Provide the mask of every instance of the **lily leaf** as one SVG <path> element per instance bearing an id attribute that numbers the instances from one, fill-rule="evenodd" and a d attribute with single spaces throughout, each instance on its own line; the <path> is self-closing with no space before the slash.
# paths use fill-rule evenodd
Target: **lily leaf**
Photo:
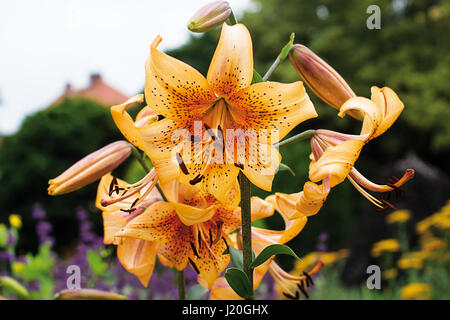
<path id="1" fill-rule="evenodd" d="M 245 299 L 250 297 L 251 293 L 251 285 L 249 280 L 247 276 L 241 269 L 235 268 L 228 268 L 225 273 L 225 277 L 228 283 L 233 290 L 241 297 Z"/>
<path id="2" fill-rule="evenodd" d="M 270 258 L 275 255 L 281 254 L 290 255 L 298 259 L 300 259 L 292 250 L 292 249 L 285 245 L 279 244 L 273 244 L 263 249 L 263 250 L 256 258 L 252 263 L 249 268 L 255 268 L 262 264 Z"/>
<path id="3" fill-rule="evenodd" d="M 208 291 L 209 290 L 205 288 L 198 284 L 193 286 L 192 286 L 190 290 L 187 292 L 186 299 L 189 300 L 202 300 L 204 299 L 206 294 Z"/>
<path id="4" fill-rule="evenodd" d="M 295 32 L 291 33 L 289 42 L 284 46 L 279 55 L 280 60 L 284 60 L 287 56 L 288 55 L 291 48 L 293 44 L 295 36 Z"/>
<path id="5" fill-rule="evenodd" d="M 282 163 L 280 163 L 278 169 L 278 171 L 288 171 L 294 176 L 295 176 L 295 172 L 287 165 Z"/>
<path id="6" fill-rule="evenodd" d="M 229 251 L 231 260 L 233 264 L 236 268 L 243 269 L 243 252 L 234 248 L 235 247 L 229 246 Z"/>

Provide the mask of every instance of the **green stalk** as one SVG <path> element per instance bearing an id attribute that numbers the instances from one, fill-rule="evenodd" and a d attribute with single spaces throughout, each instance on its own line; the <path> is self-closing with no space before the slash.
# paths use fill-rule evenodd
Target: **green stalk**
<path id="1" fill-rule="evenodd" d="M 184 300 L 186 299 L 185 292 L 185 279 L 184 270 L 178 271 L 177 269 L 177 280 L 178 288 L 179 300 Z"/>
<path id="2" fill-rule="evenodd" d="M 267 81 L 269 77 L 270 77 L 273 72 L 282 61 L 282 59 L 278 56 L 276 59 L 265 74 L 264 75 L 262 79 L 264 80 L 262 81 Z"/>
<path id="3" fill-rule="evenodd" d="M 251 286 L 251 292 L 250 296 L 248 300 L 253 300 L 254 296 L 253 287 L 253 269 L 249 267 L 252 262 L 252 248 L 251 225 L 251 184 L 247 177 L 241 172 L 239 174 L 239 179 L 241 198 L 240 206 L 241 208 L 242 238 L 243 252 L 243 270 L 249 279 Z"/>
<path id="4" fill-rule="evenodd" d="M 294 143 L 305 140 L 309 140 L 314 135 L 315 131 L 316 130 L 307 130 L 303 132 L 293 136 L 280 142 L 276 144 L 275 143 L 275 147 L 279 147 L 278 148 L 282 147 L 287 146 Z"/>

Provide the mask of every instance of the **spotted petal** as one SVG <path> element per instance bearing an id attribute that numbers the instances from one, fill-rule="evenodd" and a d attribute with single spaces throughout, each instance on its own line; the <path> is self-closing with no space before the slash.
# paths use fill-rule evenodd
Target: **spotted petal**
<path id="1" fill-rule="evenodd" d="M 180 120 L 191 119 L 205 112 L 217 98 L 214 94 L 207 81 L 199 72 L 187 64 L 165 54 L 156 48 L 162 39 L 158 36 L 154 41 L 150 49 L 150 54 L 145 64 L 146 77 L 145 84 L 145 96 L 147 104 L 159 113 L 165 117 L 176 121 Z"/>
<path id="2" fill-rule="evenodd" d="M 226 97 L 233 93 L 250 86 L 253 76 L 253 55 L 251 37 L 246 27 L 241 24 L 230 26 L 224 23 L 222 29 L 219 41 L 208 71 L 207 78 L 208 82 L 213 89 L 215 93 L 221 97 Z"/>

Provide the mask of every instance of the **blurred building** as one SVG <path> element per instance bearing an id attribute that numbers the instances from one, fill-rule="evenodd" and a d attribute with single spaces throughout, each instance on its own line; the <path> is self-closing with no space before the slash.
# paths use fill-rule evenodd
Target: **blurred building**
<path id="1" fill-rule="evenodd" d="M 90 81 L 89 86 L 83 89 L 79 90 L 75 90 L 70 83 L 66 84 L 64 92 L 54 101 L 50 104 L 50 108 L 51 107 L 61 102 L 65 99 L 70 97 L 81 96 L 88 98 L 109 106 L 125 102 L 128 98 L 126 95 L 115 89 L 109 85 L 102 79 L 101 75 L 97 73 L 93 73 L 90 77 Z"/>

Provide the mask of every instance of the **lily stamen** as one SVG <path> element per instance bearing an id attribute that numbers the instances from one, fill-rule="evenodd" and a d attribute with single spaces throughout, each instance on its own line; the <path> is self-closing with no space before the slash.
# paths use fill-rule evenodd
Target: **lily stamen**
<path id="1" fill-rule="evenodd" d="M 157 177 L 156 172 L 153 168 L 145 177 L 135 184 L 121 187 L 120 189 L 127 191 L 131 191 L 129 193 L 125 192 L 119 197 L 112 197 L 106 198 L 101 200 L 101 205 L 105 207 L 115 203 L 119 202 L 128 198 L 132 196 L 141 191 L 144 187 L 148 186 L 145 195 L 140 198 L 145 199 L 145 197 L 153 188 L 158 180 Z M 113 193 L 115 190 L 113 188 Z"/>

